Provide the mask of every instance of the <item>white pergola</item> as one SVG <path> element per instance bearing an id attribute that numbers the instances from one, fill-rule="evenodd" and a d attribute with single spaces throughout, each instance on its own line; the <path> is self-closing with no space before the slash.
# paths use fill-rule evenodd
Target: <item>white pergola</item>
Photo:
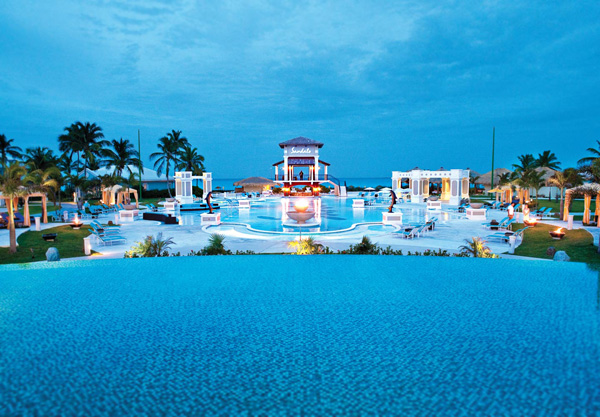
<path id="1" fill-rule="evenodd" d="M 411 203 L 423 203 L 425 198 L 429 197 L 429 184 L 431 180 L 441 180 L 442 186 L 440 200 L 448 202 L 451 205 L 459 205 L 461 199 L 469 197 L 469 170 L 456 169 L 435 171 L 415 169 L 405 172 L 399 171 L 392 171 L 392 189 L 396 190 L 401 188 L 401 183 L 403 179 L 408 179 L 411 198 Z"/>
<path id="2" fill-rule="evenodd" d="M 176 195 L 175 197 L 179 204 L 190 204 L 194 202 L 192 187 L 193 180 L 203 180 L 203 199 L 206 199 L 207 194 L 212 191 L 212 173 L 207 172 L 200 176 L 193 176 L 191 171 L 175 172 L 175 191 Z"/>

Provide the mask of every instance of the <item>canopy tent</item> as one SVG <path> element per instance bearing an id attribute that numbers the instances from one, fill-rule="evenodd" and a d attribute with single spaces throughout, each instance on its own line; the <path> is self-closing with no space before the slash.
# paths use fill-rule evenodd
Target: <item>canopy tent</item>
<path id="1" fill-rule="evenodd" d="M 135 204 L 135 208 L 139 208 L 139 205 L 138 194 L 137 190 L 130 188 L 126 189 L 124 189 L 119 191 L 117 197 L 117 204 L 127 204 L 127 205 L 131 204 L 130 199 L 131 194 L 133 194 L 136 202 Z"/>
<path id="2" fill-rule="evenodd" d="M 136 202 L 136 208 L 139 208 L 138 191 L 134 189 L 130 188 L 125 189 L 120 185 L 115 185 L 115 186 L 104 188 L 102 191 L 102 199 L 103 203 L 108 205 L 123 204 L 129 204 L 130 199 L 130 195 L 133 194 Z"/>
<path id="3" fill-rule="evenodd" d="M 34 197 L 41 197 L 42 201 L 42 223 L 48 223 L 47 208 L 47 196 L 45 193 L 37 192 L 29 192 L 22 195 L 13 199 L 14 212 L 18 206 L 18 200 L 23 197 L 24 203 L 23 211 L 24 223 L 25 226 L 31 226 L 31 223 L 29 207 L 29 198 Z M 11 198 L 7 196 L 3 196 L 0 192 L 0 199 L 3 199 L 6 203 L 7 207 L 11 199 Z"/>
<path id="4" fill-rule="evenodd" d="M 249 192 L 260 192 L 271 187 L 275 185 L 275 182 L 263 177 L 250 177 L 236 182 L 232 185 L 239 187 L 243 187 L 244 191 Z"/>
<path id="5" fill-rule="evenodd" d="M 574 195 L 583 195 L 584 201 L 583 224 L 590 224 L 590 209 L 592 197 L 596 197 L 595 216 L 600 215 L 600 184 L 594 183 L 588 183 L 567 190 L 565 194 L 564 209 L 564 213 L 563 220 L 567 222 L 569 214 L 569 206 Z M 600 227 L 600 222 L 598 222 L 597 227 Z"/>

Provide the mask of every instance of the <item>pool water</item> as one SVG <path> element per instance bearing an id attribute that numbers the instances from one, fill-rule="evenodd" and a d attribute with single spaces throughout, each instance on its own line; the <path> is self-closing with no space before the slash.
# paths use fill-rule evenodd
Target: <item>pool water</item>
<path id="1" fill-rule="evenodd" d="M 142 415 L 304 415 L 311 416 L 334 415 L 515 415 L 600 415 L 600 308 L 598 272 L 588 270 L 583 264 L 454 258 L 359 256 L 250 256 L 136 259 L 104 261 L 78 261 L 0 268 L 0 416 L 84 415 L 89 416 Z"/>
<path id="2" fill-rule="evenodd" d="M 320 225 L 310 228 L 314 232 L 337 231 L 347 229 L 358 223 L 382 222 L 382 213 L 387 211 L 389 204 L 381 200 L 374 206 L 358 209 L 352 207 L 352 199 L 324 196 L 320 198 L 321 204 L 316 210 L 320 219 Z M 297 228 L 289 227 L 284 224 L 286 210 L 279 199 L 268 199 L 264 201 L 253 201 L 251 209 L 240 209 L 236 207 L 224 207 L 220 209 L 222 222 L 243 223 L 248 224 L 255 229 L 270 232 L 284 232 L 297 231 Z M 406 205 L 401 208 L 395 207 L 394 212 L 402 211 L 404 223 L 420 223 L 433 216 L 444 217 L 449 215 L 437 213 L 429 213 L 422 207 L 415 208 Z M 187 212 L 180 215 L 180 223 L 186 225 L 200 224 L 200 213 Z M 291 199 L 291 205 L 298 199 Z M 310 210 L 314 209 L 312 204 Z"/>

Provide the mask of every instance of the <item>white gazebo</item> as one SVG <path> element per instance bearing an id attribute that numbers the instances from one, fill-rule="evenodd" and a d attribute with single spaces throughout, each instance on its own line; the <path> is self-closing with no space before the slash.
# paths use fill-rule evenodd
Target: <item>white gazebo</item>
<path id="1" fill-rule="evenodd" d="M 409 187 L 412 203 L 423 203 L 429 196 L 429 183 L 433 180 L 441 180 L 442 186 L 440 200 L 444 201 L 452 205 L 459 205 L 461 200 L 469 197 L 469 170 L 457 169 L 433 171 L 416 168 L 407 172 L 397 171 L 392 171 L 392 189 L 396 190 L 401 189 L 403 180 L 408 180 Z"/>
<path id="2" fill-rule="evenodd" d="M 194 180 L 203 180 L 203 197 L 205 200 L 208 193 L 212 191 L 212 173 L 208 172 L 200 176 L 193 176 L 191 171 L 175 172 L 175 187 L 176 199 L 179 204 L 189 204 L 194 203 L 194 199 L 192 189 L 192 184 Z"/>

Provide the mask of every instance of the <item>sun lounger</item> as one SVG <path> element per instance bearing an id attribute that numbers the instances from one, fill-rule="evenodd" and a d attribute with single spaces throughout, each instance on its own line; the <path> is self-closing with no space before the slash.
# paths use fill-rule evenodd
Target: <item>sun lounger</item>
<path id="1" fill-rule="evenodd" d="M 512 224 L 516 222 L 516 219 L 512 218 L 514 219 L 511 219 L 503 225 L 498 228 L 502 230 L 507 230 L 512 227 Z"/>
<path id="2" fill-rule="evenodd" d="M 482 226 L 486 228 L 496 227 L 497 228 L 501 227 L 510 219 L 507 217 L 505 217 L 496 224 L 491 224 L 493 223 L 489 222 L 482 223 Z"/>
<path id="3" fill-rule="evenodd" d="M 523 234 L 525 230 L 529 228 L 530 227 L 525 227 L 523 228 L 518 230 L 514 232 L 508 231 L 495 233 L 486 237 L 486 240 L 498 239 L 508 243 L 511 236 L 515 236 L 515 238 L 523 238 Z"/>
<path id="4" fill-rule="evenodd" d="M 124 237 L 120 236 L 106 236 L 108 235 L 101 236 L 97 235 L 98 242 L 105 246 L 110 245 L 126 243 L 126 239 Z"/>

